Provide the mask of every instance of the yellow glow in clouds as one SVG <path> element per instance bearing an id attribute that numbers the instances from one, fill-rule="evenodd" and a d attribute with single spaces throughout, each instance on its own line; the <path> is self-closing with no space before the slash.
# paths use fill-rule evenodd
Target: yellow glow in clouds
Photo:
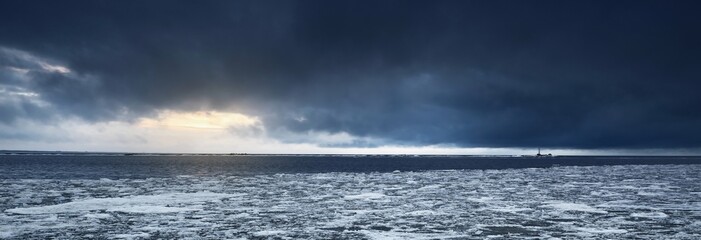
<path id="1" fill-rule="evenodd" d="M 150 118 L 144 118 L 139 122 L 139 126 L 146 127 L 159 127 L 180 128 L 210 130 L 215 130 L 226 129 L 232 127 L 246 127 L 260 124 L 260 120 L 256 117 L 252 117 L 237 113 L 232 113 L 212 111 L 184 112 L 167 111 L 163 111 L 158 114 L 158 117 L 154 119 Z"/>

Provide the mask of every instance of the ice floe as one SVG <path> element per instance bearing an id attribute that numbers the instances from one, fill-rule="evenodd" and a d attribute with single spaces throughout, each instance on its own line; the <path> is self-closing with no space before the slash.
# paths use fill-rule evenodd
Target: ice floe
<path id="1" fill-rule="evenodd" d="M 548 207 L 556 209 L 562 211 L 585 212 L 592 213 L 596 213 L 605 214 L 609 212 L 602 210 L 583 204 L 574 203 L 556 202 L 557 203 L 552 203 L 545 205 Z"/>
<path id="2" fill-rule="evenodd" d="M 626 233 L 629 231 L 622 229 L 609 229 L 591 228 L 584 228 L 580 227 L 575 229 L 581 232 L 597 234 L 621 234 Z"/>
<path id="3" fill-rule="evenodd" d="M 348 195 L 344 197 L 345 199 L 352 200 L 369 200 L 380 199 L 385 197 L 387 196 L 381 193 L 362 193 L 360 194 L 352 195 Z"/>
<path id="4" fill-rule="evenodd" d="M 667 218 L 668 216 L 667 214 L 660 212 L 644 212 L 642 213 L 633 213 L 630 215 L 631 217 L 646 218 Z"/>

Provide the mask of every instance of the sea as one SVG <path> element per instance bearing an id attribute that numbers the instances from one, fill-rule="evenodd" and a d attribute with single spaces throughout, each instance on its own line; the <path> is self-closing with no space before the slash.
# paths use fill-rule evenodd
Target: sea
<path id="1" fill-rule="evenodd" d="M 346 155 L 242 155 L 166 154 L 6 153 L 0 155 L 0 239 L 701 239 L 701 157 L 627 156 L 566 156 L 544 157 L 490 156 Z"/>

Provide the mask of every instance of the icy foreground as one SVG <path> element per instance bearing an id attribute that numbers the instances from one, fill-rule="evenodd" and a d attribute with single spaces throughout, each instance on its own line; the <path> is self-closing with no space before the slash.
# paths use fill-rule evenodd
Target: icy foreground
<path id="1" fill-rule="evenodd" d="M 701 239 L 701 165 L 681 165 L 637 166 L 562 167 L 539 169 L 471 170 L 381 173 L 334 173 L 204 177 L 184 176 L 168 178 L 100 180 L 16 179 L 0 179 L 0 238 L 115 238 L 119 239 L 176 238 L 261 238 L 432 239 L 436 238 L 477 239 L 488 238 L 584 238 Z"/>

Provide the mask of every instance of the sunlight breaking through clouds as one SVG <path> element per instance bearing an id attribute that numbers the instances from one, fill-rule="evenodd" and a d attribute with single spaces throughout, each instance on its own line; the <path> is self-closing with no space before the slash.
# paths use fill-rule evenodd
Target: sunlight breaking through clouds
<path id="1" fill-rule="evenodd" d="M 258 117 L 253 117 L 238 113 L 233 113 L 213 111 L 207 111 L 185 112 L 167 110 L 165 111 L 160 111 L 156 118 L 142 118 L 138 125 L 141 127 L 152 128 L 156 127 L 175 128 L 197 129 L 206 130 L 220 130 L 232 128 L 249 127 L 262 127 L 261 122 Z"/>
<path id="2" fill-rule="evenodd" d="M 568 151 L 618 153 L 622 151 L 679 153 L 682 148 L 699 154 L 701 129 L 698 62 L 692 57 L 701 55 L 696 43 L 701 41 L 695 27 L 701 24 L 696 3 L 689 2 L 669 4 L 659 1 L 642 4 L 580 3 L 517 3 L 507 6 L 493 2 L 410 3 L 398 9 L 395 3 L 369 3 L 325 1 L 270 4 L 258 1 L 165 3 L 154 1 L 140 3 L 136 12 L 131 4 L 84 1 L 37 4 L 32 1 L 15 1 L 0 10 L 0 148 L 57 149 L 60 142 L 62 149 L 165 151 L 197 151 L 300 152 L 295 148 L 277 149 L 279 145 L 297 144 L 314 147 L 308 152 L 391 151 L 419 152 L 431 147 L 466 152 L 532 153 L 538 148 Z"/>

